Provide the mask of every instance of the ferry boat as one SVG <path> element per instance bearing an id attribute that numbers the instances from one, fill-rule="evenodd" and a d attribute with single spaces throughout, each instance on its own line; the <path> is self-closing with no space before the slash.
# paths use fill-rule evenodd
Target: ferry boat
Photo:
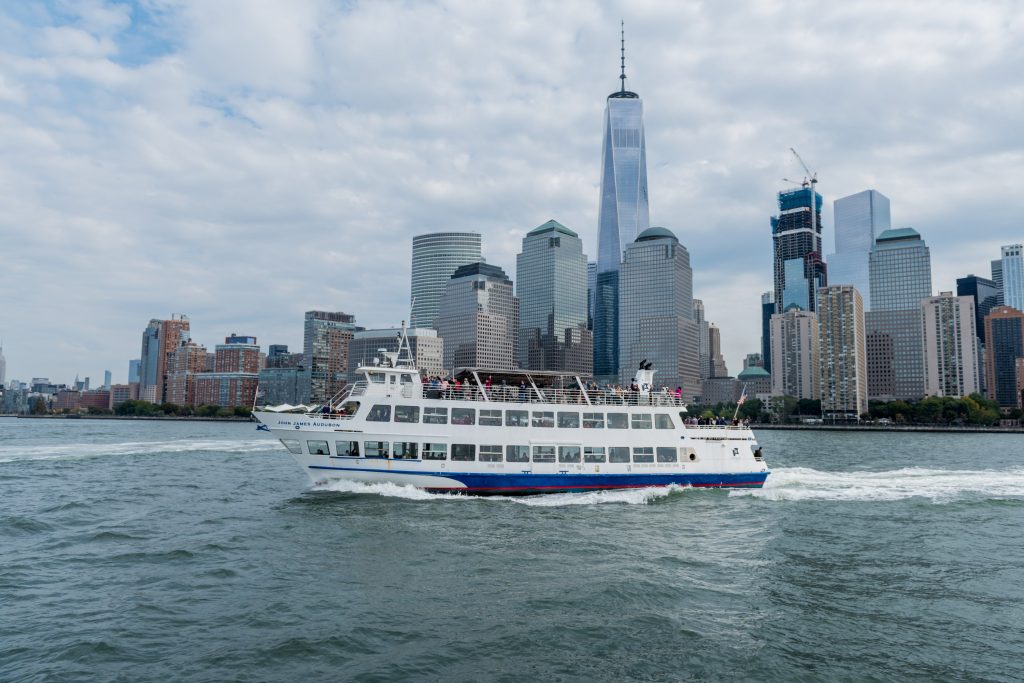
<path id="1" fill-rule="evenodd" d="M 511 495 L 673 486 L 708 488 L 760 488 L 770 473 L 750 428 L 742 425 L 698 425 L 687 419 L 686 405 L 676 395 L 651 391 L 654 370 L 645 362 L 635 374 L 635 391 L 616 392 L 595 390 L 574 373 L 494 370 L 462 367 L 453 376 L 459 381 L 446 387 L 425 383 L 412 362 L 404 329 L 397 352 L 383 352 L 373 365 L 358 368 L 362 377 L 318 410 L 299 406 L 298 413 L 271 407 L 253 412 L 259 429 L 273 433 L 315 483 L 332 480 L 408 485 L 434 492 Z"/>

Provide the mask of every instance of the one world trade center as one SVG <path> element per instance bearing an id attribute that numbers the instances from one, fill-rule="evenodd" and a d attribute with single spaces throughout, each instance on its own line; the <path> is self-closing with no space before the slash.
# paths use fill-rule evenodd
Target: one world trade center
<path id="1" fill-rule="evenodd" d="M 620 90 L 609 95 L 605 111 L 598 235 L 598 253 L 593 318 L 593 368 L 596 377 L 609 381 L 619 373 L 619 270 L 624 248 L 649 226 L 649 212 L 642 102 L 639 95 L 626 89 L 623 36 L 621 59 Z"/>

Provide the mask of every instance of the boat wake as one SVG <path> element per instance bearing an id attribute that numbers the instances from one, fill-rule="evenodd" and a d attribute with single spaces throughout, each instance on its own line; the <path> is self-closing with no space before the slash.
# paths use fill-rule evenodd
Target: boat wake
<path id="1" fill-rule="evenodd" d="M 454 501 L 484 503 L 500 501 L 534 507 L 559 507 L 576 505 L 620 504 L 639 505 L 648 504 L 688 489 L 680 486 L 626 489 L 573 493 L 560 493 L 525 496 L 475 496 L 447 493 L 431 493 L 414 487 L 389 483 L 366 483 L 338 480 L 316 483 L 312 490 L 319 491 L 374 495 L 420 501 Z"/>
<path id="2" fill-rule="evenodd" d="M 731 490 L 730 496 L 745 496 L 774 501 L 795 501 L 816 500 L 839 501 L 893 501 L 914 498 L 924 498 L 936 503 L 948 503 L 979 496 L 988 499 L 1024 499 L 1024 470 L 940 470 L 914 467 L 883 471 L 835 472 L 796 467 L 774 469 L 763 489 Z"/>
<path id="3" fill-rule="evenodd" d="M 112 443 L 90 443 L 26 446 L 22 445 L 0 446 L 0 464 L 21 461 L 67 460 L 108 456 L 143 455 L 198 452 L 239 453 L 281 451 L 279 442 L 266 439 L 257 439 L 248 441 L 203 439 L 185 440 Z"/>

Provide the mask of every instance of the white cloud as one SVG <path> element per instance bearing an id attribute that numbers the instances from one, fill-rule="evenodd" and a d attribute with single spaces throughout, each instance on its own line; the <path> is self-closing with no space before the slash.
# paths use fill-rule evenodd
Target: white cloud
<path id="1" fill-rule="evenodd" d="M 768 221 L 782 177 L 802 174 L 787 149 L 793 145 L 818 170 L 830 229 L 830 200 L 872 186 L 891 197 L 895 224 L 916 226 L 932 249 L 935 290 L 948 289 L 966 272 L 985 274 L 999 244 L 1022 241 L 1022 142 L 1017 128 L 1024 95 L 1016 70 L 1024 60 L 1024 14 L 1017 3 L 778 3 L 564 3 L 228 2 L 144 0 L 135 5 L 94 0 L 17 13 L 0 9 L 0 237 L 6 266 L 0 276 L 0 328 L 11 377 L 99 375 L 109 367 L 122 380 L 148 318 L 188 312 L 196 339 L 211 345 L 231 331 L 258 335 L 261 342 L 301 345 L 301 312 L 315 307 L 349 311 L 365 326 L 390 325 L 407 316 L 411 235 L 444 228 L 480 230 L 487 259 L 512 273 L 522 234 L 551 217 L 578 231 L 594 257 L 603 98 L 617 86 L 619 17 L 626 17 L 629 84 L 645 101 L 652 221 L 675 231 L 693 255 L 696 294 L 720 328 L 730 369 L 738 371 L 744 354 L 760 348 L 760 292 L 771 287 L 771 244 Z"/>

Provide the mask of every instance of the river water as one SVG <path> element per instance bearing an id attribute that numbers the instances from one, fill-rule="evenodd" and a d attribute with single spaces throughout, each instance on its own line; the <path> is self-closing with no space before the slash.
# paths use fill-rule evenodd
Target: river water
<path id="1" fill-rule="evenodd" d="M 764 431 L 757 434 L 773 471 L 763 491 L 648 490 L 505 499 L 434 496 L 391 486 L 341 485 L 316 489 L 274 439 L 247 423 L 20 420 L 0 418 L 0 680 L 5 681 L 522 681 L 836 681 L 1018 681 L 1024 679 L 1024 435 Z"/>

